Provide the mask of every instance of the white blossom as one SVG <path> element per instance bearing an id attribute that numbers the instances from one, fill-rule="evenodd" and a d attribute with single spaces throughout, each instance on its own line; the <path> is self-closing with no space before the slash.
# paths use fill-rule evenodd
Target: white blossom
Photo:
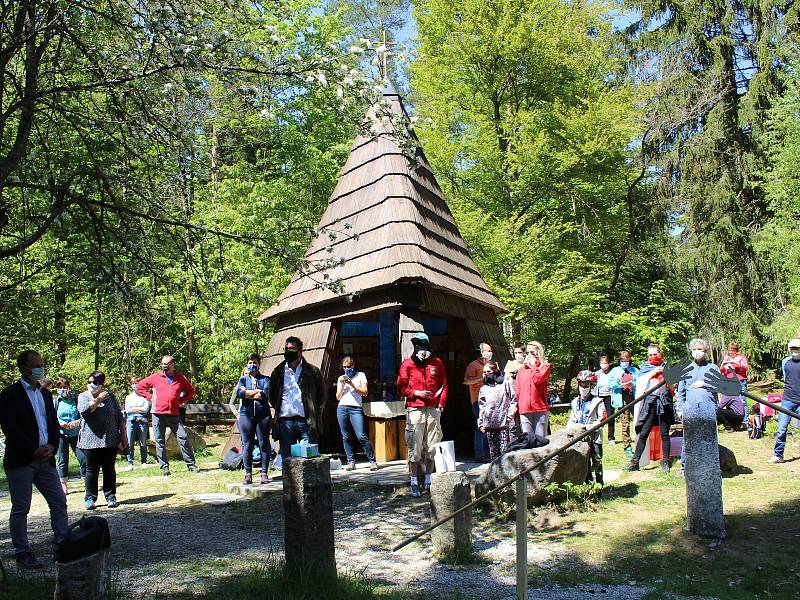
<path id="1" fill-rule="evenodd" d="M 356 54 L 362 54 L 366 51 L 361 47 L 356 45 L 354 45 L 349 48 L 349 52 Z"/>

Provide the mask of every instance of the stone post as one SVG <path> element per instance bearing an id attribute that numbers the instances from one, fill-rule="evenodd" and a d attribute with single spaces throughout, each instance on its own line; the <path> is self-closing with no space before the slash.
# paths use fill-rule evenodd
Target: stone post
<path id="1" fill-rule="evenodd" d="M 683 412 L 683 428 L 685 452 L 685 478 L 687 497 L 687 530 L 696 535 L 709 538 L 722 539 L 726 536 L 723 512 L 722 485 L 717 434 L 716 404 L 707 399 L 694 399 L 685 401 Z"/>
<path id="2" fill-rule="evenodd" d="M 469 482 L 464 472 L 444 472 L 433 475 L 430 488 L 431 518 L 433 524 L 458 509 L 468 504 L 471 500 L 471 491 Z M 435 554 L 444 555 L 471 551 L 472 545 L 471 531 L 472 527 L 472 516 L 471 511 L 467 510 L 445 524 L 433 530 L 431 534 Z"/>
<path id="3" fill-rule="evenodd" d="M 284 460 L 282 469 L 284 522 L 285 560 L 287 569 L 310 568 L 312 572 L 320 575 L 336 573 L 332 498 L 332 489 L 330 473 L 330 460 L 327 456 L 307 459 L 293 458 Z"/>
<path id="4" fill-rule="evenodd" d="M 64 563 L 56 562 L 56 582 L 54 596 L 54 600 L 107 600 L 110 574 L 110 549 L 104 549 L 91 555 Z"/>

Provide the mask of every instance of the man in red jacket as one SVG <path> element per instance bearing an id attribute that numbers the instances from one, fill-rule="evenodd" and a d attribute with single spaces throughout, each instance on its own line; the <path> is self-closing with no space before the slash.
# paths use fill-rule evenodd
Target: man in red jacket
<path id="1" fill-rule="evenodd" d="M 442 440 L 442 431 L 440 423 L 441 413 L 447 401 L 448 389 L 444 362 L 440 359 L 432 357 L 430 342 L 426 333 L 416 333 L 411 339 L 413 346 L 412 356 L 401 363 L 397 381 L 397 392 L 406 399 L 407 421 L 405 436 L 408 449 L 408 460 L 411 479 L 411 497 L 420 498 L 419 475 L 424 475 L 423 490 L 428 491 L 430 487 L 431 475 L 434 469 L 434 445 Z"/>
<path id="2" fill-rule="evenodd" d="M 544 355 L 544 348 L 539 342 L 533 341 L 526 345 L 526 355 L 523 365 L 517 372 L 515 383 L 515 390 L 521 426 L 525 433 L 547 437 L 548 425 L 548 416 L 547 387 L 552 366 L 547 361 Z"/>
<path id="3" fill-rule="evenodd" d="M 183 458 L 189 471 L 197 472 L 193 450 L 179 415 L 179 409 L 194 397 L 195 389 L 187 378 L 175 369 L 173 356 L 168 355 L 161 358 L 161 371 L 158 371 L 143 379 L 136 386 L 136 391 L 140 396 L 152 401 L 153 430 L 156 443 L 156 456 L 164 476 L 170 476 L 169 462 L 165 444 L 166 430 L 169 428 L 177 438 Z"/>

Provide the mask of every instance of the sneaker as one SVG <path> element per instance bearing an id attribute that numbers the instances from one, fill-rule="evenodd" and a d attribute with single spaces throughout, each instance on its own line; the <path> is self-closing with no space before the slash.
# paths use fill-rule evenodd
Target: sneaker
<path id="1" fill-rule="evenodd" d="M 638 461 L 631 460 L 628 465 L 624 466 L 624 471 L 630 472 L 635 471 L 639 471 L 639 466 Z"/>
<path id="2" fill-rule="evenodd" d="M 245 474 L 243 482 L 244 485 L 248 485 L 252 484 L 252 478 L 251 474 Z"/>
<path id="3" fill-rule="evenodd" d="M 131 462 L 130 465 L 129 463 L 125 469 L 125 471 L 129 472 L 134 470 L 134 466 Z"/>
<path id="4" fill-rule="evenodd" d="M 25 570 L 31 570 L 40 569 L 44 567 L 35 557 L 31 552 L 27 552 L 16 555 L 15 559 L 18 568 Z"/>
<path id="5" fill-rule="evenodd" d="M 375 471 L 379 470 L 379 467 L 376 461 L 371 461 L 369 465 L 369 470 L 371 471 Z"/>
<path id="6" fill-rule="evenodd" d="M 609 439 L 608 440 L 608 445 L 614 445 L 616 444 L 616 440 L 613 438 Z"/>
<path id="7" fill-rule="evenodd" d="M 260 481 L 262 485 L 267 484 L 272 482 L 271 478 L 265 473 L 261 473 L 261 479 Z"/>
<path id="8" fill-rule="evenodd" d="M 86 500 L 85 498 L 85 508 L 88 510 L 94 510 L 96 506 L 95 505 L 95 500 L 91 498 L 87 498 Z"/>
<path id="9" fill-rule="evenodd" d="M 782 463 L 784 462 L 784 458 L 780 456 L 774 455 L 768 460 L 769 465 L 770 464 L 777 464 Z"/>
<path id="10" fill-rule="evenodd" d="M 119 504 L 119 503 L 114 495 L 111 495 L 106 498 L 108 508 L 116 508 Z"/>
<path id="11" fill-rule="evenodd" d="M 625 453 L 629 461 L 632 460 L 633 460 L 634 454 L 633 450 L 630 447 L 625 449 Z"/>
<path id="12" fill-rule="evenodd" d="M 195 473 L 199 472 L 199 468 L 195 465 L 193 464 L 187 466 L 187 470 L 190 472 Z"/>
<path id="13" fill-rule="evenodd" d="M 669 460 L 661 460 L 660 463 L 660 467 L 662 472 L 669 473 L 670 471 L 670 464 Z"/>
<path id="14" fill-rule="evenodd" d="M 147 468 L 151 465 L 148 463 L 142 463 L 140 466 L 140 468 Z"/>
<path id="15" fill-rule="evenodd" d="M 170 471 L 169 466 L 166 466 L 162 467 L 162 475 L 165 476 L 169 476 L 171 475 Z"/>
<path id="16" fill-rule="evenodd" d="M 349 461 L 351 462 L 348 462 L 346 467 L 345 468 L 346 471 L 353 471 L 356 469 L 356 465 L 354 461 Z"/>
<path id="17" fill-rule="evenodd" d="M 410 487 L 410 496 L 413 498 L 419 498 L 422 496 L 419 485 L 415 483 L 413 483 Z"/>
<path id="18" fill-rule="evenodd" d="M 424 481 L 423 484 L 422 488 L 422 492 L 425 494 L 429 494 L 430 492 L 430 485 L 431 485 L 430 481 Z"/>

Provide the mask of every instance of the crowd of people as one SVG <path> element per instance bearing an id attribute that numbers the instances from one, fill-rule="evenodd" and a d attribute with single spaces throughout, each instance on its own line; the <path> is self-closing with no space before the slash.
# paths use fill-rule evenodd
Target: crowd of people
<path id="1" fill-rule="evenodd" d="M 123 451 L 132 470 L 137 444 L 142 466 L 147 466 L 148 417 L 152 420 L 157 460 L 164 476 L 171 475 L 165 440 L 168 428 L 175 435 L 188 471 L 197 471 L 193 449 L 180 412 L 196 393 L 188 378 L 176 370 L 173 356 L 163 356 L 159 370 L 142 379 L 132 378 L 123 409 L 100 371 L 93 371 L 86 379 L 86 389 L 76 394 L 65 377 L 47 381 L 41 354 L 27 349 L 16 358 L 21 379 L 0 391 L 0 425 L 6 437 L 4 463 L 12 504 L 8 526 L 18 565 L 23 569 L 41 568 L 28 542 L 27 519 L 34 485 L 48 503 L 56 543 L 67 531 L 67 503 L 70 450 L 76 457 L 84 484 L 84 505 L 89 510 L 96 508 L 100 473 L 107 507 L 116 507 L 116 456 Z M 683 406 L 689 399 L 715 403 L 718 422 L 727 432 L 742 427 L 763 430 L 763 420 L 756 404 L 750 413 L 742 396 L 718 396 L 706 387 L 709 372 L 738 378 L 742 394 L 747 390 L 748 360 L 733 342 L 719 367 L 711 362 L 709 342 L 697 337 L 687 345 L 692 362 L 685 379 L 674 386 L 660 385 L 666 365 L 658 344 L 648 345 L 646 361 L 634 367 L 630 351 L 621 351 L 614 365 L 608 356 L 601 356 L 598 369 L 583 369 L 577 375 L 578 393 L 571 401 L 569 422 L 590 426 L 604 422 L 611 413 L 627 406 L 618 419 L 629 471 L 638 470 L 651 430 L 657 427 L 662 441 L 662 470 L 670 471 L 670 427 L 681 419 Z M 268 376 L 260 372 L 261 355 L 251 353 L 235 389 L 237 423 L 241 434 L 246 484 L 252 484 L 253 450 L 259 448 L 261 483 L 269 483 L 269 465 L 275 439 L 282 459 L 289 458 L 293 444 L 318 440 L 321 435 L 325 388 L 321 370 L 303 359 L 303 342 L 295 336 L 286 338 L 283 359 Z M 475 459 L 484 462 L 502 457 L 514 438 L 527 437 L 529 447 L 549 436 L 548 383 L 552 369 L 541 342 L 514 345 L 514 358 L 501 367 L 489 343 L 480 343 L 480 356 L 467 366 L 463 382 L 469 389 L 475 425 Z M 395 390 L 405 401 L 410 495 L 417 499 L 430 488 L 436 446 L 442 439 L 441 415 L 447 404 L 448 386 L 444 361 L 434 355 L 429 337 L 422 331 L 411 336 L 412 352 L 399 366 Z M 352 356 L 344 356 L 336 382 L 337 415 L 349 471 L 356 468 L 354 440 L 358 439 L 373 471 L 379 468 L 365 428 L 363 402 L 369 390 L 366 375 L 357 369 Z M 800 335 L 788 343 L 789 354 L 781 363 L 784 386 L 781 406 L 794 412 L 800 408 Z M 591 438 L 589 478 L 602 484 L 603 428 Z M 772 463 L 782 463 L 790 417 L 780 413 Z M 617 427 L 613 419 L 606 422 L 608 443 L 615 444 Z M 650 391 L 635 411 L 627 405 L 644 390 Z"/>

